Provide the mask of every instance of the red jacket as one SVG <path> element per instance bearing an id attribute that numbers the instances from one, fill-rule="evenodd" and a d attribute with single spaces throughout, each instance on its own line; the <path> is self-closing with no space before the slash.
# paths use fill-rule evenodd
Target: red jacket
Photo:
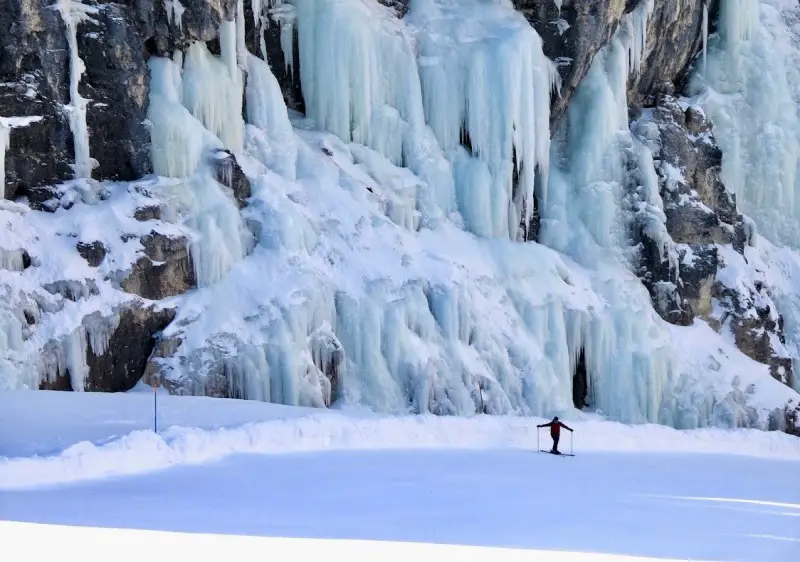
<path id="1" fill-rule="evenodd" d="M 567 426 L 559 421 L 552 421 L 545 424 L 538 425 L 537 427 L 550 427 L 550 431 L 551 437 L 555 438 L 559 436 L 561 427 L 571 431 L 573 430 Z"/>

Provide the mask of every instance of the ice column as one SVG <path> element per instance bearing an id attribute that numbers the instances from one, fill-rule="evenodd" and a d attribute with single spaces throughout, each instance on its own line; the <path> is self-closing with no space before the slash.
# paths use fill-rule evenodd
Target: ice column
<path id="1" fill-rule="evenodd" d="M 70 69 L 69 78 L 70 104 L 64 107 L 68 115 L 74 144 L 75 162 L 73 166 L 75 178 L 90 178 L 92 169 L 96 164 L 90 156 L 89 135 L 86 122 L 87 100 L 80 95 L 78 88 L 85 66 L 78 54 L 77 37 L 77 27 L 80 22 L 89 21 L 98 23 L 89 16 L 98 13 L 99 8 L 82 4 L 79 0 L 60 0 L 52 7 L 58 10 L 66 26 L 66 32 L 70 55 Z"/>

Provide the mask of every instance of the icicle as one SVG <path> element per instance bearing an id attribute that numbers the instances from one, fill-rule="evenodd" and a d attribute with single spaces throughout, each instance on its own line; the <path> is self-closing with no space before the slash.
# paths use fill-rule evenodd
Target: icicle
<path id="1" fill-rule="evenodd" d="M 70 103 L 65 109 L 69 117 L 70 128 L 73 135 L 75 162 L 73 166 L 75 178 L 90 178 L 92 170 L 97 163 L 90 157 L 89 134 L 86 122 L 87 100 L 81 96 L 78 89 L 81 77 L 86 67 L 78 54 L 77 35 L 77 27 L 80 22 L 88 21 L 100 25 L 89 16 L 99 12 L 99 7 L 83 5 L 79 0 L 59 0 L 52 8 L 58 10 L 65 24 L 70 54 L 70 70 L 69 79 Z"/>
<path id="2" fill-rule="evenodd" d="M 247 55 L 248 53 L 246 45 L 245 28 L 245 20 L 243 4 L 243 0 L 237 0 L 237 12 L 235 20 L 236 26 L 236 52 L 238 67 L 246 71 L 247 69 Z"/>
<path id="3" fill-rule="evenodd" d="M 281 0 L 272 0 L 270 5 L 274 7 L 270 12 L 272 17 L 278 24 L 280 28 L 280 43 L 284 58 L 285 68 L 293 77 L 294 57 L 294 35 L 297 18 L 297 11 L 294 5 L 290 4 L 283 4 Z M 265 43 L 262 47 L 262 52 L 266 52 Z M 266 54 L 263 55 L 266 61 Z"/>
<path id="4" fill-rule="evenodd" d="M 169 24 L 175 23 L 176 26 L 179 33 L 182 32 L 182 18 L 185 11 L 185 8 L 179 0 L 163 0 L 165 9 L 167 14 L 167 19 Z"/>
<path id="5" fill-rule="evenodd" d="M 5 195 L 5 156 L 9 146 L 10 128 L 6 126 L 0 121 L 0 181 L 0 199 L 4 199 Z"/>
<path id="6" fill-rule="evenodd" d="M 95 355 L 100 356 L 104 355 L 108 348 L 111 336 L 117 329 L 119 325 L 120 317 L 116 312 L 105 318 L 98 313 L 91 314 L 83 319 L 82 324 L 85 330 L 89 345 Z"/>
<path id="7" fill-rule="evenodd" d="M 708 10 L 708 6 L 706 2 L 704 2 L 703 5 L 702 25 L 703 45 L 702 49 L 703 55 L 703 73 L 705 74 L 707 71 L 707 49 L 708 41 L 709 25 L 708 16 L 709 18 Z"/>
<path id="8" fill-rule="evenodd" d="M 222 58 L 214 57 L 202 42 L 194 42 L 186 51 L 183 73 L 182 94 L 182 103 L 205 127 L 219 138 L 227 149 L 235 153 L 243 150 L 244 122 L 242 115 L 243 87 L 242 75 L 236 61 L 236 41 L 235 22 L 223 22 L 220 35 Z"/>
<path id="9" fill-rule="evenodd" d="M 630 72 L 638 75 L 640 71 L 647 39 L 647 31 L 649 19 L 653 12 L 655 7 L 654 0 L 642 0 L 633 11 L 625 16 L 620 24 L 622 29 L 624 29 L 626 36 L 623 40 L 627 44 L 628 58 L 628 67 Z"/>
<path id="10" fill-rule="evenodd" d="M 86 331 L 84 327 L 80 326 L 66 337 L 63 343 L 64 365 L 69 373 L 70 383 L 72 391 L 77 392 L 83 392 L 85 388 L 85 384 L 89 374 L 89 370 L 86 361 L 87 348 L 86 347 Z"/>
<path id="11" fill-rule="evenodd" d="M 154 172 L 159 176 L 183 178 L 193 175 L 207 152 L 213 149 L 222 149 L 223 145 L 217 137 L 211 133 L 180 103 L 183 89 L 180 72 L 180 67 L 169 59 L 152 56 L 148 61 L 151 79 L 148 112 L 148 119 L 150 123 L 151 151 Z"/>

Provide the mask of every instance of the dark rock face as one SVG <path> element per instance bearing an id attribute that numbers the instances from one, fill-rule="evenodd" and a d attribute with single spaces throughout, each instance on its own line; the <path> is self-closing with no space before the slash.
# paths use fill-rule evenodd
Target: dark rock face
<path id="1" fill-rule="evenodd" d="M 582 349 L 573 375 L 573 404 L 575 408 L 580 409 L 589 406 L 588 387 L 588 378 L 584 352 Z"/>
<path id="2" fill-rule="evenodd" d="M 5 156 L 5 197 L 11 199 L 33 187 L 55 183 L 71 177 L 73 156 L 72 136 L 67 119 L 61 108 L 68 100 L 68 51 L 63 22 L 58 12 L 45 8 L 45 3 L 38 0 L 4 0 L 0 5 L 0 27 L 4 31 L 0 36 L 0 116 L 38 116 L 42 119 L 25 127 L 11 128 L 8 151 Z"/>
<path id="3" fill-rule="evenodd" d="M 280 86 L 287 107 L 301 113 L 305 113 L 305 106 L 302 92 L 299 61 L 300 57 L 297 31 L 295 26 L 288 27 L 283 31 L 278 17 L 267 12 L 262 1 L 262 12 L 263 24 L 259 29 L 255 26 L 252 15 L 252 5 L 251 0 L 244 0 L 243 5 L 245 16 L 245 41 L 249 52 L 265 58 L 262 52 L 262 40 L 269 66 Z M 288 64 L 282 47 L 281 38 L 281 33 L 291 33 L 293 65 Z"/>
<path id="4" fill-rule="evenodd" d="M 711 124 L 697 107 L 683 107 L 677 99 L 667 95 L 659 95 L 657 106 L 633 126 L 634 132 L 652 150 L 663 203 L 667 230 L 676 244 L 679 255 L 679 270 L 672 271 L 652 242 L 643 252 L 640 276 L 650 292 L 656 309 L 666 321 L 680 325 L 691 325 L 696 315 L 707 319 L 711 312 L 712 291 L 718 267 L 717 244 L 732 244 L 740 251 L 744 250 L 743 220 L 736 208 L 735 196 L 727 190 L 720 178 L 722 155 L 714 139 Z"/>
<path id="5" fill-rule="evenodd" d="M 722 154 L 713 137 L 712 126 L 700 109 L 695 107 L 684 108 L 672 96 L 660 96 L 658 106 L 654 109 L 652 121 L 658 128 L 660 139 L 660 150 L 653 155 L 657 160 L 657 171 L 663 187 L 662 191 L 667 219 L 667 227 L 675 242 L 691 244 L 706 243 L 732 244 L 741 249 L 744 243 L 741 229 L 736 228 L 743 220 L 737 210 L 735 195 L 727 189 L 720 177 L 722 160 Z"/>
<path id="6" fill-rule="evenodd" d="M 684 0 L 679 2 L 670 0 L 655 0 L 653 12 L 649 21 L 647 37 L 647 54 L 643 62 L 640 75 L 632 77 L 629 89 L 629 101 L 632 106 L 649 106 L 654 104 L 656 96 L 660 94 L 670 94 L 683 89 L 685 80 L 691 67 L 692 58 L 702 49 L 702 38 L 703 0 Z M 717 0 L 709 0 L 709 21 L 716 10 Z M 638 1 L 629 0 L 626 11 L 630 11 Z"/>
<path id="7" fill-rule="evenodd" d="M 86 391 L 111 392 L 125 392 L 134 387 L 144 374 L 148 359 L 155 345 L 155 336 L 174 319 L 175 313 L 172 309 L 157 310 L 153 308 L 132 307 L 124 310 L 120 315 L 119 325 L 110 338 L 107 348 L 102 355 L 96 355 L 89 345 L 87 348 L 87 363 L 90 374 L 85 387 Z"/>
<path id="8" fill-rule="evenodd" d="M 93 170 L 93 177 L 125 181 L 133 180 L 151 172 L 149 133 L 144 125 L 147 109 L 149 86 L 149 74 L 141 47 L 143 40 L 139 34 L 127 9 L 119 5 L 109 4 L 92 18 L 98 23 L 86 22 L 79 27 L 78 50 L 86 68 L 79 87 L 80 94 L 89 100 L 87 119 L 91 156 L 98 161 L 98 167 Z"/>
<path id="9" fill-rule="evenodd" d="M 230 21 L 234 19 L 236 11 L 236 0 L 185 0 L 181 2 L 184 10 L 180 18 L 176 18 L 176 14 L 172 9 L 168 12 L 163 1 L 157 0 L 122 0 L 128 7 L 139 31 L 144 40 L 144 47 L 149 55 L 170 56 L 174 49 L 184 47 L 191 41 L 211 41 L 217 38 L 220 24 L 223 19 Z"/>
<path id="10" fill-rule="evenodd" d="M 740 287 L 727 287 L 717 279 L 718 271 L 725 265 L 719 254 L 720 246 L 730 245 L 742 255 L 746 241 L 744 219 L 737 209 L 735 195 L 728 190 L 720 178 L 722 154 L 714 139 L 712 125 L 699 108 L 683 105 L 674 97 L 661 94 L 650 114 L 634 124 L 635 133 L 652 149 L 666 217 L 666 226 L 680 253 L 680 265 L 677 277 L 652 250 L 643 254 L 641 278 L 650 291 L 656 309 L 666 321 L 680 325 L 690 325 L 696 317 L 704 319 L 717 329 L 730 329 L 738 347 L 747 356 L 769 366 L 773 377 L 786 384 L 793 384 L 794 376 L 791 360 L 782 348 L 784 341 L 782 321 L 763 283 L 742 280 Z"/>
<path id="11" fill-rule="evenodd" d="M 409 0 L 376 0 L 380 3 L 386 6 L 394 9 L 398 17 L 400 18 L 404 17 L 408 10 L 409 6 Z"/>
<path id="12" fill-rule="evenodd" d="M 544 54 L 557 63 L 562 82 L 559 96 L 554 96 L 551 103 L 551 129 L 564 114 L 574 91 L 588 71 L 596 54 L 612 37 L 623 14 L 628 10 L 624 3 L 618 0 L 564 0 L 560 13 L 553 0 L 514 0 L 514 5 L 528 20 L 542 38 Z M 565 31 L 560 30 L 556 22 L 560 19 L 565 20 L 569 26 Z"/>
<path id="13" fill-rule="evenodd" d="M 134 218 L 139 221 L 144 222 L 151 220 L 160 220 L 162 215 L 161 212 L 161 208 L 158 206 L 147 206 L 136 209 L 134 213 Z"/>
<path id="14" fill-rule="evenodd" d="M 79 254 L 88 262 L 91 267 L 98 267 L 105 258 L 107 251 L 102 242 L 96 241 L 89 244 L 83 243 L 78 243 L 77 248 Z"/>
<path id="15" fill-rule="evenodd" d="M 121 288 L 126 292 L 138 295 L 149 300 L 158 300 L 177 295 L 182 294 L 196 286 L 196 277 L 191 263 L 186 238 L 172 238 L 153 231 L 141 239 L 145 255 L 141 256 L 133 266 L 129 274 L 121 283 Z"/>
<path id="16" fill-rule="evenodd" d="M 783 321 L 769 295 L 766 287 L 760 282 L 736 288 L 728 287 L 718 281 L 713 288 L 713 295 L 721 308 L 717 316 L 711 318 L 712 323 L 720 327 L 727 326 L 733 333 L 737 347 L 746 355 L 758 362 L 768 365 L 773 378 L 790 386 L 794 385 L 795 377 L 791 360 L 782 348 L 785 341 L 783 330 Z"/>
<path id="17" fill-rule="evenodd" d="M 145 308 L 137 304 L 119 310 L 116 325 L 103 352 L 98 354 L 92 347 L 91 343 L 87 341 L 85 358 L 88 373 L 83 390 L 97 392 L 127 392 L 144 376 L 147 361 L 155 345 L 157 334 L 162 330 L 174 319 L 175 313 L 172 309 L 157 310 L 153 307 Z M 43 390 L 73 390 L 69 370 L 60 373 L 51 380 L 42 382 L 39 388 Z M 83 322 L 84 328 L 93 323 L 109 322 L 96 313 L 85 318 Z M 53 350 L 59 346 L 59 342 L 50 342 L 45 347 L 45 351 L 53 355 Z"/>
<path id="18" fill-rule="evenodd" d="M 235 156 L 229 150 L 218 150 L 212 154 L 211 158 L 214 164 L 215 178 L 221 183 L 231 189 L 240 209 L 245 207 L 251 195 L 251 187 L 249 181 L 236 160 Z"/>

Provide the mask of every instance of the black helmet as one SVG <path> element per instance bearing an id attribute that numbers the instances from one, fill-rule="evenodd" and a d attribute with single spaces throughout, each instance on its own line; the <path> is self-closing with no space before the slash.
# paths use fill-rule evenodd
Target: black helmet
<path id="1" fill-rule="evenodd" d="M 556 415 L 553 419 L 553 421 L 558 421 L 558 417 Z"/>

